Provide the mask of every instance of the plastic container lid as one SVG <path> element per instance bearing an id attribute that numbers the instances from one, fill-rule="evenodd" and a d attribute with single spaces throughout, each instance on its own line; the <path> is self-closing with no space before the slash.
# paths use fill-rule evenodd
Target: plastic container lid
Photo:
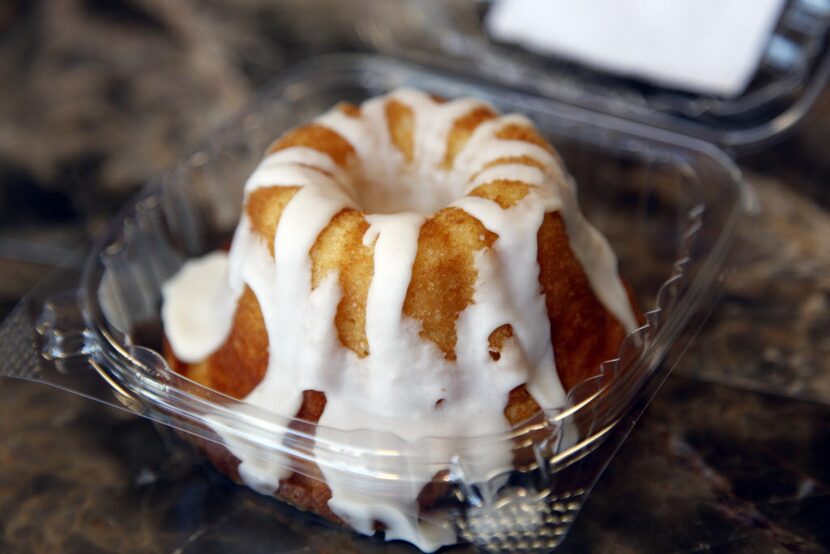
<path id="1" fill-rule="evenodd" d="M 734 154 L 757 149 L 780 137 L 802 120 L 815 102 L 830 74 L 830 49 L 828 43 L 830 24 L 830 0 L 791 0 L 787 2 L 769 39 L 760 63 L 746 90 L 738 96 L 727 98 L 666 88 L 633 79 L 615 76 L 561 59 L 540 55 L 516 46 L 496 42 L 485 30 L 484 19 L 493 2 L 489 0 L 469 1 L 402 0 L 391 3 L 373 3 L 365 16 L 354 25 L 360 43 L 371 49 L 397 57 L 440 65 L 456 72 L 471 73 L 549 98 L 638 121 L 718 144 Z"/>

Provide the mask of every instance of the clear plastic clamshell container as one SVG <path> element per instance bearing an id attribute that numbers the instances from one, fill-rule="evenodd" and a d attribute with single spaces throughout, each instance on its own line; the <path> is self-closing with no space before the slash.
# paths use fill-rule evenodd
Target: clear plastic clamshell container
<path id="1" fill-rule="evenodd" d="M 431 505 L 413 506 L 410 517 L 490 552 L 547 552 L 560 544 L 593 485 L 670 370 L 670 364 L 661 364 L 668 352 L 682 352 L 691 333 L 680 334 L 709 310 L 729 269 L 735 233 L 751 209 L 752 196 L 729 157 L 711 144 L 650 126 L 475 79 L 372 55 L 349 55 L 310 60 L 278 77 L 250 108 L 215 133 L 205 145 L 144 190 L 116 218 L 89 255 L 82 275 L 60 274 L 27 296 L 0 328 L 0 374 L 47 383 L 139 414 L 172 428 L 215 455 L 228 440 L 268 464 L 319 479 L 314 463 L 324 461 L 356 495 L 368 495 L 379 503 L 392 499 L 419 469 L 440 475 L 440 486 Z M 328 431 L 315 441 L 315 425 L 300 420 L 281 418 L 198 385 L 172 371 L 159 353 L 161 285 L 190 257 L 206 253 L 227 242 L 239 217 L 243 184 L 273 138 L 344 100 L 356 102 L 408 85 L 447 97 L 473 96 L 490 102 L 503 112 L 526 113 L 559 151 L 578 184 L 581 204 L 589 219 L 608 237 L 618 255 L 621 270 L 646 314 L 648 323 L 622 343 L 618 357 L 597 368 L 597 376 L 572 389 L 565 406 L 503 435 L 452 439 L 428 438 L 412 443 L 375 431 Z M 513 452 L 513 466 L 483 480 L 471 480 L 468 468 L 493 449 Z"/>

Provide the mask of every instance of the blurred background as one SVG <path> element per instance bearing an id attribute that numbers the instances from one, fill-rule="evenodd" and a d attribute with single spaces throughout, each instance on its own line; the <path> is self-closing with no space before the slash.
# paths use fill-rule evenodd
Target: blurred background
<path id="1" fill-rule="evenodd" d="M 702 120 L 721 138 L 775 122 L 757 137 L 764 147 L 742 148 L 723 139 L 759 196 L 760 216 L 739 234 L 745 246 L 721 303 L 591 497 L 563 552 L 830 552 L 830 277 L 830 93 L 822 88 L 828 7 L 821 1 L 784 3 L 803 10 L 778 26 L 782 39 L 759 53 L 761 73 L 742 96 L 762 99 L 750 105 L 674 85 L 665 88 L 631 74 L 608 75 L 573 58 L 545 59 L 485 38 L 482 20 L 491 2 L 372 2 L 226 0 L 7 0 L 0 2 L 0 317 L 55 267 L 77 267 L 89 240 L 141 186 L 193 149 L 209 132 L 244 106 L 269 79 L 291 63 L 323 52 L 374 51 L 443 63 L 453 55 L 487 75 L 505 71 L 553 95 L 585 91 L 585 103 L 602 90 L 615 100 L 629 102 L 634 112 L 655 109 L 692 129 Z M 0 550 L 7 552 L 405 552 L 407 548 L 354 538 L 231 485 L 178 446 L 166 444 L 150 423 L 53 390 L 4 379 L 0 383 Z M 808 110 L 806 117 L 783 136 L 771 139 L 772 128 L 794 125 L 793 105 Z"/>
<path id="2" fill-rule="evenodd" d="M 308 10 L 266 1 L 183 2 L 115 0 L 47 1 L 12 0 L 0 4 L 0 185 L 0 256 L 53 264 L 73 263 L 60 249 L 78 246 L 143 184 L 193 148 L 212 129 L 243 106 L 259 86 L 287 63 L 328 47 L 335 48 L 339 35 L 316 23 L 318 7 L 308 2 Z M 29 283 L 28 267 L 12 272 L 20 277 L 2 280 L 2 301 L 7 308 Z"/>

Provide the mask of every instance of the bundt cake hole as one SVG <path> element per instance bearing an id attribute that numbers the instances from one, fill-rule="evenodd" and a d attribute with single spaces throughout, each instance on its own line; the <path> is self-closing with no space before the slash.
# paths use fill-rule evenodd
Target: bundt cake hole
<path id="1" fill-rule="evenodd" d="M 368 214 L 391 214 L 409 212 L 430 216 L 462 197 L 467 186 L 467 182 L 454 182 L 447 178 L 449 174 L 433 169 L 423 168 L 415 164 L 405 163 L 396 169 L 393 176 L 384 178 L 377 176 L 388 170 L 371 169 L 353 178 L 351 195 L 356 201 L 358 208 Z M 369 160 L 364 162 L 364 167 L 383 162 Z"/>
<path id="2" fill-rule="evenodd" d="M 497 117 L 497 113 L 489 106 L 476 107 L 453 122 L 446 137 L 443 158 L 437 166 L 422 166 L 416 152 L 416 122 L 414 109 L 403 101 L 391 100 L 385 104 L 383 114 L 390 144 L 396 152 L 391 155 L 380 152 L 367 156 L 357 166 L 363 168 L 356 174 L 352 174 L 352 192 L 359 209 L 369 214 L 390 214 L 404 212 L 413 212 L 430 215 L 463 196 L 467 189 L 466 177 L 453 182 L 456 178 L 451 171 L 457 157 L 468 143 L 476 129 L 483 123 Z M 506 139 L 545 144 L 544 140 L 534 130 L 515 125 L 506 125 L 498 134 Z M 490 163 L 518 163 L 542 168 L 542 163 L 527 156 L 520 156 L 496 161 Z M 359 116 L 359 108 L 347 104 L 339 104 L 339 110 L 349 116 Z M 324 150 L 327 154 L 329 149 L 342 156 L 342 149 L 336 140 L 328 137 L 330 143 Z M 289 136 L 287 140 L 279 141 L 276 147 L 298 144 L 303 137 Z M 431 98 L 437 104 L 444 103 L 443 99 Z"/>
<path id="3" fill-rule="evenodd" d="M 360 208 L 367 213 L 386 214 L 408 211 L 429 215 L 450 204 L 463 195 L 466 183 L 447 182 L 446 177 L 456 157 L 467 143 L 475 130 L 482 123 L 497 116 L 489 106 L 482 106 L 474 109 L 454 122 L 446 139 L 446 148 L 440 167 L 420 167 L 415 150 L 416 121 L 413 109 L 403 102 L 391 100 L 384 106 L 384 115 L 390 142 L 401 158 L 401 166 L 392 180 L 388 177 L 381 179 L 374 175 L 375 182 L 371 179 L 353 183 Z M 364 164 L 370 167 L 376 163 L 387 163 L 383 161 L 364 160 Z M 447 101 L 442 97 L 431 97 L 438 105 Z M 371 169 L 365 174 L 376 174 L 384 172 Z"/>

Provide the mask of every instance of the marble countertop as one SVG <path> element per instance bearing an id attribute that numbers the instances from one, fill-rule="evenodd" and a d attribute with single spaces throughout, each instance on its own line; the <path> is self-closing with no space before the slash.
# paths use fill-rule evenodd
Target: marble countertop
<path id="1" fill-rule="evenodd" d="M 774 147 L 738 160 L 761 200 L 761 215 L 741 232 L 740 260 L 720 303 L 595 488 L 559 552 L 639 553 L 700 552 L 748 553 L 830 552 L 830 211 L 830 92 L 824 94 L 803 128 Z M 74 253 L 147 178 L 170 164 L 211 128 L 243 105 L 269 74 L 304 51 L 294 46 L 266 1 L 246 0 L 231 11 L 226 1 L 66 0 L 53 2 L 12 1 L 0 8 L 0 82 L 15 84 L 0 87 L 0 318 L 55 265 L 75 263 Z M 358 538 L 230 483 L 164 430 L 143 419 L 42 385 L 0 379 L 0 551 L 11 553 L 54 552 L 187 553 L 194 552 L 410 552 L 409 547 Z"/>

